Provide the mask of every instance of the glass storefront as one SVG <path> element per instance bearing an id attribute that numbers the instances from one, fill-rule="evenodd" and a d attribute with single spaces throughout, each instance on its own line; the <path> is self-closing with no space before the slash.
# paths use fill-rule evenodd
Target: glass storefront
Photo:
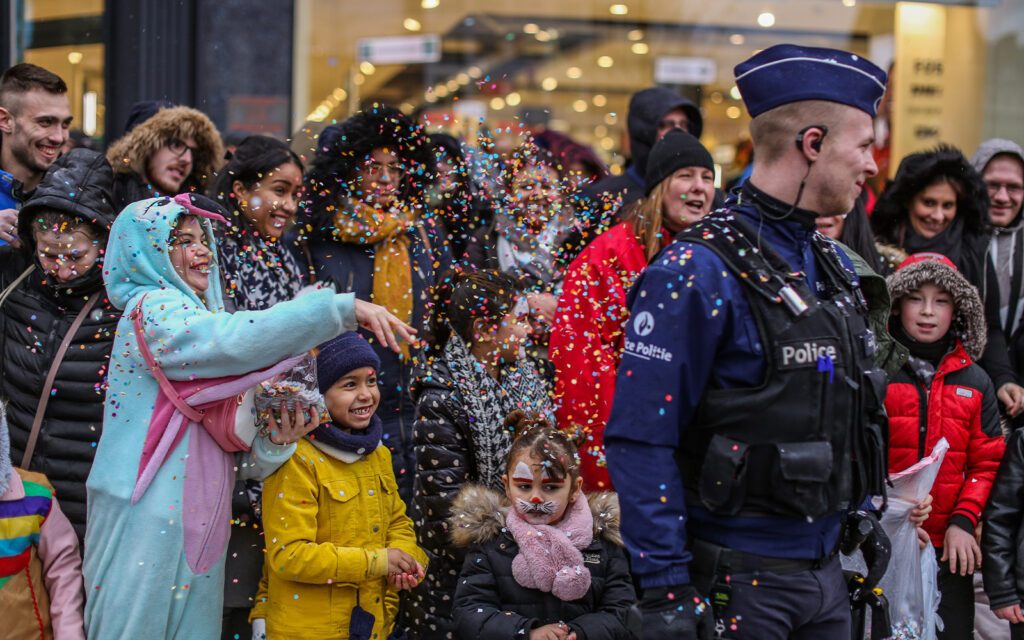
<path id="1" fill-rule="evenodd" d="M 758 50 L 780 42 L 840 48 L 858 53 L 894 70 L 888 108 L 879 123 L 880 140 L 889 145 L 878 154 L 898 157 L 941 141 L 956 144 L 970 154 L 981 139 L 996 136 L 1024 140 L 1024 72 L 1018 62 L 1024 49 L 1024 2 L 992 0 L 919 3 L 853 0 L 724 0 L 714 3 L 671 0 L 378 0 L 374 1 L 296 0 L 294 99 L 295 130 L 312 133 L 374 101 L 391 103 L 417 115 L 432 127 L 469 137 L 482 125 L 493 131 L 552 128 L 596 149 L 619 172 L 628 154 L 625 121 L 630 94 L 656 84 L 672 87 L 698 103 L 705 114 L 704 138 L 727 177 L 746 161 L 747 116 L 733 81 L 732 67 Z"/>
<path id="2" fill-rule="evenodd" d="M 41 66 L 55 73 L 65 80 L 69 89 L 69 98 L 74 118 L 72 128 L 80 130 L 87 136 L 99 139 L 103 138 L 103 121 L 105 97 L 103 28 L 104 0 L 25 0 L 14 7 L 18 13 L 16 39 L 16 59 Z"/>

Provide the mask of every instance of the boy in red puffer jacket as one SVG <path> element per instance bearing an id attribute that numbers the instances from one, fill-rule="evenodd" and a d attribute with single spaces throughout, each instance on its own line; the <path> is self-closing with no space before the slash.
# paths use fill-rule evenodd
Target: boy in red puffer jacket
<path id="1" fill-rule="evenodd" d="M 943 436 L 950 444 L 932 490 L 933 510 L 923 526 L 940 559 L 938 585 L 942 595 L 939 612 L 945 628 L 938 638 L 972 638 L 974 622 L 973 571 L 981 562 L 981 552 L 974 535 L 987 501 L 1005 446 L 1000 427 L 996 394 L 988 375 L 972 361 L 981 356 L 987 336 L 983 306 L 978 294 L 947 257 L 934 253 L 919 253 L 908 258 L 887 280 L 893 304 L 889 332 L 910 351 L 911 357 L 889 385 L 885 404 L 890 420 L 889 469 L 891 473 L 907 468 L 929 453 Z"/>

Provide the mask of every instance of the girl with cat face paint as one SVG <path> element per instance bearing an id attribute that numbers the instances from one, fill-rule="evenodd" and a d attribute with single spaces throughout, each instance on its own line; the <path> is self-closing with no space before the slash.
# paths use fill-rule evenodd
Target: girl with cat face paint
<path id="1" fill-rule="evenodd" d="M 604 493 L 587 496 L 582 492 L 578 453 L 570 437 L 538 416 L 515 411 L 504 421 L 515 437 L 508 456 L 503 480 L 505 496 L 480 485 L 467 485 L 453 502 L 450 531 L 455 545 L 469 548 L 457 586 L 453 611 L 458 637 L 525 638 L 532 640 L 624 639 L 634 637 L 635 627 L 628 620 L 629 607 L 636 600 L 618 530 L 618 502 L 614 494 Z"/>

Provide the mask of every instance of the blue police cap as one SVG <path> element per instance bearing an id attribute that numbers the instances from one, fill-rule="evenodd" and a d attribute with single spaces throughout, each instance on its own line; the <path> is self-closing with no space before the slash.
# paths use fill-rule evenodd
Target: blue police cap
<path id="1" fill-rule="evenodd" d="M 779 44 L 764 50 L 736 66 L 734 72 L 738 89 L 751 117 L 755 117 L 778 106 L 800 101 L 817 100 L 830 101 L 854 107 L 875 117 L 886 86 L 886 73 L 867 59 L 845 51 L 823 48 L 806 47 L 790 44 Z"/>

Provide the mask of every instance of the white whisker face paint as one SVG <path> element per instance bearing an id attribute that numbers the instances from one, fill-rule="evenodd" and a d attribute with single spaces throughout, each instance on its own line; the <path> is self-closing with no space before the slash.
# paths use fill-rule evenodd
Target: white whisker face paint
<path id="1" fill-rule="evenodd" d="M 528 502 L 518 498 L 516 502 L 518 510 L 523 514 L 528 515 L 547 516 L 555 513 L 558 507 L 557 503 L 553 501 L 533 502 Z"/>

